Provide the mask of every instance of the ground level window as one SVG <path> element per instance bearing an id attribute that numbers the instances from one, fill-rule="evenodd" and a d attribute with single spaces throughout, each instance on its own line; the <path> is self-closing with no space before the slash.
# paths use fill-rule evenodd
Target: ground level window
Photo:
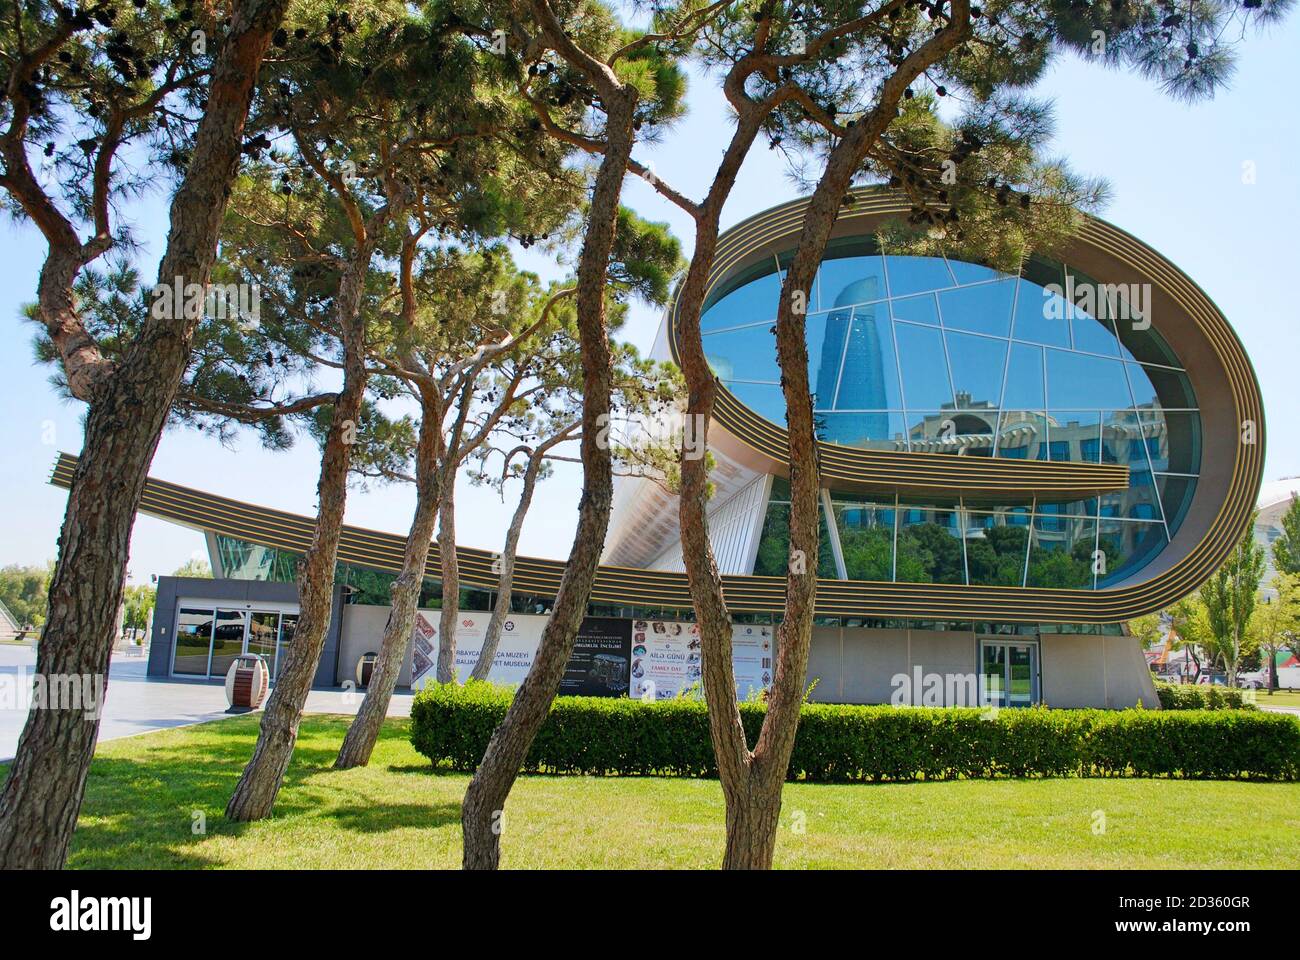
<path id="1" fill-rule="evenodd" d="M 980 640 L 980 677 L 982 698 L 987 705 L 1002 707 L 1026 707 L 1037 703 L 1039 699 L 1038 648 L 1037 643 Z"/>
<path id="2" fill-rule="evenodd" d="M 298 614 L 269 610 L 243 610 L 218 608 L 182 607 L 177 616 L 173 674 L 177 676 L 218 679 L 223 679 L 234 660 L 242 654 L 256 654 L 264 657 L 270 679 L 274 680 L 280 671 L 297 626 Z"/>

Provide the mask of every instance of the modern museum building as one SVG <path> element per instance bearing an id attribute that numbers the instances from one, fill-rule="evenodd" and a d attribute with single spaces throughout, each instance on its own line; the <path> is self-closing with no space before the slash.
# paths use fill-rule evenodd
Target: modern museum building
<path id="1" fill-rule="evenodd" d="M 1260 390 L 1243 347 L 1226 319 L 1192 280 L 1140 240 L 1090 217 L 1060 252 L 1029 257 L 1017 277 L 951 258 L 914 256 L 882 249 L 881 226 L 908 210 L 897 194 L 866 190 L 841 213 L 808 299 L 807 336 L 822 484 L 817 614 L 809 660 L 811 700 L 847 703 L 967 703 L 951 678 L 976 677 L 984 699 L 1005 706 L 1158 706 L 1143 651 L 1122 624 L 1188 594 L 1207 578 L 1248 528 L 1261 479 L 1265 436 Z M 713 460 L 710 536 L 735 624 L 737 675 L 750 692 L 767 685 L 788 560 L 788 452 L 773 323 L 785 268 L 794 252 L 807 199 L 756 214 L 723 235 L 702 318 L 704 348 L 722 388 L 708 440 Z M 312 520 L 151 479 L 141 512 L 205 531 L 216 580 L 160 579 L 149 663 L 150 675 L 218 679 L 239 652 L 261 652 L 272 669 L 296 622 L 295 561 L 311 540 Z M 676 695 L 699 677 L 674 496 L 652 481 L 622 476 L 589 613 L 565 690 L 614 695 Z M 377 649 L 386 617 L 387 585 L 401 564 L 403 536 L 347 527 L 342 538 L 335 614 L 316 682 L 327 687 L 353 680 L 360 657 Z M 492 677 L 516 683 L 526 671 L 564 568 L 563 559 L 519 558 L 514 608 Z M 492 551 L 459 548 L 462 583 L 457 644 L 461 676 L 472 666 L 495 588 Z M 421 683 L 437 640 L 437 545 L 427 566 L 430 581 L 401 683 Z M 675 305 L 670 304 L 653 351 L 660 360 L 676 356 Z M 76 459 L 64 455 L 52 481 L 67 486 Z"/>

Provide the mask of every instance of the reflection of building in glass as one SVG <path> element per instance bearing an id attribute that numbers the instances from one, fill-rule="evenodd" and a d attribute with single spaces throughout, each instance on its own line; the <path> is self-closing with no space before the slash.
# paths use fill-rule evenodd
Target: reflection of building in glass
<path id="1" fill-rule="evenodd" d="M 888 437 L 888 416 L 882 412 L 886 407 L 883 354 L 876 318 L 877 307 L 869 305 L 832 310 L 827 317 L 820 362 L 814 384 L 817 407 L 850 411 L 835 418 L 821 433 L 826 441 L 855 444 L 869 438 Z M 853 281 L 844 287 L 833 300 L 836 308 L 880 299 L 879 282 L 874 276 Z"/>
<path id="2" fill-rule="evenodd" d="M 826 443 L 869 449 L 1058 463 L 1123 465 L 1130 469 L 1129 488 L 1064 506 L 1044 500 L 1001 504 L 962 499 L 905 506 L 891 497 L 879 505 L 900 519 L 868 563 L 859 548 L 863 535 L 832 504 L 854 494 L 827 489 L 820 573 L 831 578 L 1093 589 L 1119 582 L 1151 560 L 1176 532 L 1196 488 L 1200 462 L 1200 417 L 1190 379 L 1157 331 L 1062 307 L 1046 289 L 1071 276 L 1076 290 L 1091 282 L 1075 267 L 1040 257 L 1031 258 L 1020 277 L 1007 277 L 982 266 L 938 258 L 882 254 L 872 237 L 841 238 L 828 249 L 806 323 L 818 435 Z M 777 256 L 766 273 L 748 271 L 729 287 L 724 281 L 702 319 L 705 347 L 724 384 L 747 406 L 780 426 L 785 419 L 770 329 L 778 301 Z M 738 571 L 780 575 L 788 547 L 788 497 L 779 479 L 765 492 L 766 508 L 750 568 Z M 1002 552 L 1020 550 L 1019 571 L 1006 557 L 995 558 L 996 574 L 982 569 L 991 521 L 999 512 L 1014 511 L 1022 533 L 993 534 Z M 955 554 L 929 530 L 940 529 L 959 546 Z M 982 539 L 971 569 L 969 539 Z M 943 518 L 968 515 L 974 519 L 964 526 Z"/>

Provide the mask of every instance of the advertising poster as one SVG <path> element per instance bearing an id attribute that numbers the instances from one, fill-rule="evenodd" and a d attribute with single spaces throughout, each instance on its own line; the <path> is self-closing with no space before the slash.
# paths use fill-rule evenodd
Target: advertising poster
<path id="1" fill-rule="evenodd" d="M 622 696 L 628 691 L 631 638 L 631 621 L 623 619 L 587 617 L 582 622 L 558 692 L 562 695 L 597 696 Z"/>
<path id="2" fill-rule="evenodd" d="M 675 697 L 700 683 L 702 676 L 701 645 L 696 624 L 670 621 L 634 620 L 632 634 L 632 672 L 629 694 L 632 698 L 661 700 Z M 770 687 L 773 673 L 773 627 L 769 625 L 737 625 L 732 627 L 733 649 L 733 666 L 738 698 L 743 701 Z"/>
<path id="3" fill-rule="evenodd" d="M 547 617 L 521 615 L 509 617 L 503 625 L 500 639 L 489 677 L 495 683 L 516 686 L 521 683 L 531 667 Z M 440 610 L 422 610 L 417 613 L 413 636 L 412 688 L 419 688 L 436 677 L 436 664 L 439 647 L 438 630 Z M 484 641 L 491 613 L 484 611 L 460 611 L 458 615 L 454 669 L 459 682 L 464 682 L 470 675 L 476 663 Z"/>
<path id="4" fill-rule="evenodd" d="M 700 644 L 697 625 L 681 622 L 637 619 L 632 622 L 632 654 L 630 694 L 635 699 L 658 700 L 671 699 L 701 679 Z"/>
<path id="5" fill-rule="evenodd" d="M 771 685 L 774 669 L 774 627 L 770 625 L 736 624 L 732 627 L 733 665 L 738 698 L 742 701 L 748 699 L 759 691 L 768 689 Z"/>

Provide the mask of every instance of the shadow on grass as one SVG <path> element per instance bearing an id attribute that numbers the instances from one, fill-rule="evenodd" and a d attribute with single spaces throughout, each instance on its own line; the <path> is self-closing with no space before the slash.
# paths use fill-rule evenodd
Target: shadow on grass
<path id="1" fill-rule="evenodd" d="M 443 803 L 432 805 L 406 803 L 384 804 L 365 803 L 357 806 L 337 807 L 323 812 L 323 816 L 338 823 L 342 829 L 360 833 L 376 833 L 405 828 L 433 828 L 460 823 L 461 806 L 454 803 Z"/>
<path id="2" fill-rule="evenodd" d="M 238 823 L 225 820 L 224 809 L 253 750 L 257 734 L 258 716 L 228 719 L 114 745 L 111 752 L 120 755 L 98 756 L 93 763 L 68 865 L 81 868 L 197 868 L 222 866 L 231 859 L 229 845 L 208 842 L 223 837 L 236 839 L 259 829 L 274 838 L 278 822 L 291 831 L 290 821 L 330 820 L 337 830 L 370 834 L 405 828 L 439 826 L 460 821 L 460 804 L 385 802 L 375 797 L 374 785 L 357 781 L 357 771 L 334 771 L 332 766 L 350 718 L 311 718 L 303 722 L 295 752 L 269 822 Z M 380 741 L 405 739 L 405 730 L 385 728 Z"/>

